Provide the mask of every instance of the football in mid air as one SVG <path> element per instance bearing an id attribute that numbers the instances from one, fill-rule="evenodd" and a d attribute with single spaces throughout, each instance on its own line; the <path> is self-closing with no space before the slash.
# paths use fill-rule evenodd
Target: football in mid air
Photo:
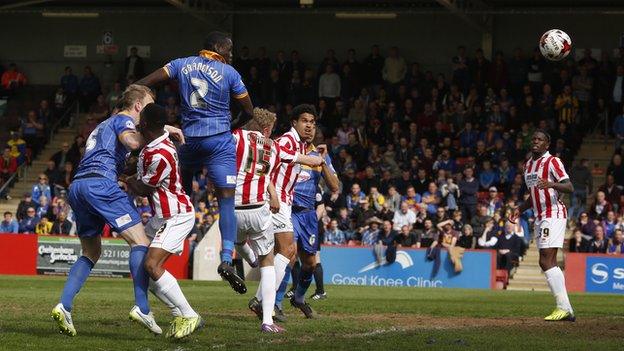
<path id="1" fill-rule="evenodd" d="M 553 61 L 559 61 L 567 57 L 571 50 L 572 46 L 572 42 L 568 34 L 561 30 L 557 29 L 551 29 L 543 34 L 540 39 L 539 46 L 542 55 L 547 59 Z"/>

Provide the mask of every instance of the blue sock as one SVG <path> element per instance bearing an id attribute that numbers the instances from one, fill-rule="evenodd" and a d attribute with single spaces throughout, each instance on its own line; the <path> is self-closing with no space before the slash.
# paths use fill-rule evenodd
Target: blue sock
<path id="1" fill-rule="evenodd" d="M 146 246 L 135 246 L 131 248 L 129 261 L 130 271 L 132 275 L 134 288 L 135 302 L 142 314 L 148 314 L 150 311 L 147 294 L 149 282 L 149 276 L 144 267 L 144 262 L 148 249 Z"/>
<path id="2" fill-rule="evenodd" d="M 72 266 L 62 292 L 61 298 L 61 302 L 64 308 L 69 312 L 72 310 L 73 300 L 78 293 L 88 277 L 94 265 L 94 263 L 88 258 L 82 255 Z"/>
<path id="3" fill-rule="evenodd" d="M 305 299 L 305 295 L 312 281 L 314 269 L 310 270 L 304 270 L 302 267 L 299 278 L 299 282 L 295 291 L 295 301 L 299 303 L 303 303 Z"/>
<path id="4" fill-rule="evenodd" d="M 280 308 L 282 308 L 282 302 L 287 289 L 290 278 L 290 273 L 292 268 L 291 268 L 289 264 L 286 268 L 284 277 L 277 291 L 276 296 L 276 302 L 275 304 Z"/>
<path id="5" fill-rule="evenodd" d="M 222 239 L 221 261 L 223 262 L 232 263 L 232 255 L 234 248 L 234 244 L 236 237 L 236 223 L 234 197 L 223 198 L 218 199 L 219 211 L 219 227 Z"/>

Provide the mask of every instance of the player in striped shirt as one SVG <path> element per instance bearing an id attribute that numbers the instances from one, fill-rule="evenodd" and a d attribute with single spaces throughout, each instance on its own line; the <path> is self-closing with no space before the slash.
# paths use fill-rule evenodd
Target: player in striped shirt
<path id="1" fill-rule="evenodd" d="M 546 131 L 538 130 L 533 133 L 531 147 L 532 157 L 526 162 L 524 172 L 524 179 L 530 195 L 530 200 L 523 203 L 516 209 L 512 219 L 514 223 L 519 215 L 530 208 L 533 208 L 535 219 L 534 230 L 540 255 L 539 262 L 541 268 L 544 272 L 550 289 L 556 300 L 557 307 L 550 316 L 545 317 L 545 321 L 574 321 L 575 319 L 566 289 L 564 276 L 561 270 L 557 265 L 557 252 L 563 245 L 567 221 L 567 210 L 560 198 L 561 193 L 572 193 L 574 189 L 560 159 L 549 153 L 550 136 Z"/>
<path id="2" fill-rule="evenodd" d="M 294 188 L 301 170 L 300 165 L 282 163 L 275 170 L 272 176 L 272 180 L 276 190 L 280 204 L 279 212 L 273 215 L 273 227 L 275 234 L 276 252 L 289 260 L 289 264 L 283 267 L 285 276 L 289 276 L 295 261 L 297 251 L 294 239 L 293 226 L 291 214 Z M 305 104 L 301 104 L 293 108 L 291 120 L 292 126 L 291 130 L 279 137 L 277 141 L 280 146 L 305 154 L 307 146 L 306 140 L 311 140 L 314 136 L 316 116 L 317 116 L 314 106 Z M 285 317 L 282 311 L 281 302 L 285 289 L 280 287 L 276 300 L 276 319 L 284 321 Z M 283 275 L 280 284 L 284 280 Z"/>
<path id="3" fill-rule="evenodd" d="M 180 156 L 183 186 L 186 192 L 191 193 L 193 176 L 203 167 L 208 168 L 208 178 L 214 184 L 219 207 L 219 227 L 222 239 L 221 263 L 216 271 L 229 283 L 233 289 L 242 294 L 246 292 L 246 285 L 231 265 L 236 233 L 236 220 L 234 210 L 234 199 L 236 184 L 236 151 L 231 132 L 251 119 L 253 112 L 252 102 L 238 72 L 231 66 L 233 42 L 227 34 L 219 32 L 210 32 L 205 40 L 204 47 L 198 55 L 175 59 L 136 83 L 151 86 L 172 79 L 178 80 L 179 85 L 182 126 L 186 142 L 180 149 Z M 242 107 L 242 112 L 235 120 L 231 121 L 230 102 L 231 97 Z"/>
<path id="4" fill-rule="evenodd" d="M 296 287 L 293 295 L 290 299 L 291 305 L 299 309 L 309 318 L 314 318 L 314 312 L 305 301 L 305 295 L 311 283 L 315 269 L 323 269 L 318 267 L 316 258 L 320 243 L 318 239 L 319 229 L 317 211 L 317 202 L 321 201 L 317 197 L 319 184 L 322 178 L 332 193 L 339 190 L 339 181 L 331 162 L 326 145 L 320 144 L 315 147 L 312 143 L 312 138 L 306 140 L 308 155 L 318 155 L 326 161 L 320 167 L 304 167 L 298 178 L 295 186 L 292 216 L 295 240 L 297 246 L 301 268 L 297 282 L 293 282 Z"/>
<path id="5" fill-rule="evenodd" d="M 167 116 L 164 108 L 152 103 L 146 106 L 142 112 L 139 128 L 147 144 L 140 152 L 136 177 L 125 178 L 129 190 L 134 194 L 148 197 L 153 215 L 145 229 L 147 234 L 152 240 L 145 261 L 145 267 L 151 279 L 150 290 L 170 308 L 174 317 L 166 336 L 179 339 L 187 336 L 203 325 L 203 320 L 191 307 L 183 294 L 175 277 L 162 267 L 171 254 L 182 254 L 185 239 L 193 228 L 195 223 L 195 212 L 190 199 L 183 190 L 180 180 L 177 151 L 164 128 Z"/>
<path id="6" fill-rule="evenodd" d="M 276 118 L 275 114 L 263 109 L 255 108 L 254 117 L 243 129 L 237 129 L 233 133 L 237 146 L 237 166 L 238 172 L 236 194 L 236 211 L 238 230 L 238 237 L 237 250 L 249 261 L 254 261 L 251 255 L 258 255 L 261 275 L 261 281 L 256 295 L 248 305 L 262 320 L 261 332 L 279 333 L 285 330 L 273 323 L 272 315 L 275 298 L 277 279 L 282 280 L 284 271 L 283 267 L 289 263 L 289 259 L 279 254 L 275 258 L 273 253 L 274 245 L 274 237 L 272 227 L 271 212 L 278 212 L 280 205 L 274 188 L 270 180 L 270 175 L 274 168 L 281 163 L 286 164 L 303 164 L 315 167 L 323 162 L 319 156 L 309 156 L 289 148 L 282 147 L 269 138 L 272 131 Z M 244 242 L 248 239 L 253 251 L 245 250 Z M 280 268 L 276 271 L 275 260 L 281 261 Z"/>

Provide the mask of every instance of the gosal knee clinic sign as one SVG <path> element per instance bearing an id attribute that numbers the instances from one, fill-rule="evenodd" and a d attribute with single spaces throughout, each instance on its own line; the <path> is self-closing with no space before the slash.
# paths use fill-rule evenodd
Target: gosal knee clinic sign
<path id="1" fill-rule="evenodd" d="M 321 251 L 321 261 L 323 265 L 325 283 L 340 285 L 362 285 L 392 287 L 463 288 L 486 289 L 494 288 L 496 265 L 494 252 L 489 250 L 479 251 L 466 251 L 462 259 L 463 271 L 455 274 L 454 267 L 445 249 L 440 253 L 440 266 L 436 269 L 434 261 L 426 260 L 426 249 L 398 249 L 395 262 L 391 263 L 381 262 L 381 265 L 376 261 L 372 248 L 363 248 L 324 246 Z"/>

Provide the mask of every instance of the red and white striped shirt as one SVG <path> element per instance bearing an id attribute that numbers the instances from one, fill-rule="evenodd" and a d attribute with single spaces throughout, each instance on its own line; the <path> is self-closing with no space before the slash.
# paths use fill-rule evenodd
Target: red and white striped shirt
<path id="1" fill-rule="evenodd" d="M 176 148 L 168 138 L 169 134 L 166 131 L 162 136 L 154 140 L 143 148 L 140 154 L 138 165 L 138 179 L 148 186 L 155 188 L 149 199 L 153 214 L 161 218 L 168 218 L 177 214 L 188 213 L 193 213 L 194 209 L 190 199 L 185 193 L 182 187 L 181 182 Z"/>
<path id="2" fill-rule="evenodd" d="M 569 177 L 565 170 L 561 161 L 558 157 L 553 156 L 547 151 L 544 155 L 537 159 L 530 158 L 525 165 L 524 176 L 527 187 L 530 193 L 534 213 L 537 220 L 541 220 L 545 218 L 567 218 L 567 210 L 560 198 L 559 192 L 552 188 L 540 189 L 537 186 L 538 179 L 543 179 L 548 181 L 557 183 Z"/>
<path id="3" fill-rule="evenodd" d="M 302 167 L 295 163 L 282 163 L 276 167 L 271 176 L 271 179 L 276 189 L 276 191 L 280 201 L 292 206 L 294 187 Z M 293 151 L 302 154 L 306 154 L 306 143 L 302 141 L 299 135 L 295 129 L 291 127 L 291 130 L 281 136 L 276 140 L 280 147 L 284 149 Z"/>
<path id="4" fill-rule="evenodd" d="M 297 152 L 290 149 L 280 147 L 277 142 L 269 138 L 265 138 L 261 132 L 237 129 L 233 133 L 236 141 L 237 159 L 237 181 L 235 199 L 236 206 L 244 206 L 261 204 L 268 200 L 267 191 L 271 174 L 276 167 L 281 162 L 285 164 L 290 164 L 294 162 L 298 156 Z"/>

